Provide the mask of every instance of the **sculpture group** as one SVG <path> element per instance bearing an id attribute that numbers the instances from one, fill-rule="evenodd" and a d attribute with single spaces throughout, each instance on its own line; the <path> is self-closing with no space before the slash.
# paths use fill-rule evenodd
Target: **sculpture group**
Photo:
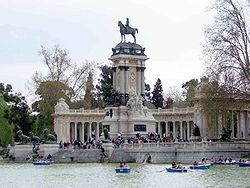
<path id="1" fill-rule="evenodd" d="M 43 131 L 42 136 L 42 140 L 40 137 L 36 136 L 35 136 L 33 132 L 29 132 L 29 136 L 24 135 L 22 130 L 17 131 L 17 135 L 19 139 L 19 144 L 26 144 L 33 143 L 31 144 L 48 143 L 56 143 L 57 137 L 56 139 L 56 134 L 50 134 L 48 129 L 45 128 Z"/>

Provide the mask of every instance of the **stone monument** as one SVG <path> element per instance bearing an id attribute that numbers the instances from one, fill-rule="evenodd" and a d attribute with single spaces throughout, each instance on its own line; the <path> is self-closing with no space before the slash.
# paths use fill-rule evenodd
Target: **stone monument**
<path id="1" fill-rule="evenodd" d="M 125 42 L 125 35 L 123 40 L 112 49 L 113 53 L 109 59 L 113 63 L 112 67 L 113 71 L 113 88 L 119 93 L 120 97 L 120 102 L 119 106 L 110 106 L 106 107 L 107 115 L 103 121 L 103 125 L 109 130 L 111 138 L 115 137 L 119 134 L 125 137 L 133 136 L 138 133 L 142 135 L 148 134 L 148 132 L 155 132 L 155 120 L 150 111 L 144 104 L 145 86 L 145 81 L 144 72 L 146 68 L 145 63 L 148 58 L 145 54 L 145 48 L 135 43 L 136 39 L 132 30 L 138 32 L 138 30 L 132 28 L 128 25 L 129 21 L 127 18 L 126 28 L 121 29 L 121 23 L 119 20 L 120 32 L 122 37 L 126 34 L 131 34 L 134 38 L 134 42 Z"/>

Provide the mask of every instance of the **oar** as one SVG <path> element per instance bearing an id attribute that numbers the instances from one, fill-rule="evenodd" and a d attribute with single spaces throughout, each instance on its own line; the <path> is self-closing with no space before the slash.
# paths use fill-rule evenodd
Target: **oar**
<path id="1" fill-rule="evenodd" d="M 162 172 L 166 170 L 164 169 L 160 171 L 155 171 L 158 172 Z"/>

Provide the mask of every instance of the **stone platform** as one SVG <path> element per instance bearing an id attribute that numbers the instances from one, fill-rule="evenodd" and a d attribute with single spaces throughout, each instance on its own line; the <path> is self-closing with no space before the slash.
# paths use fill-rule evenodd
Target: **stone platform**
<path id="1" fill-rule="evenodd" d="M 95 162 L 109 162 L 113 163 L 124 162 L 131 162 L 142 163 L 147 162 L 150 158 L 150 162 L 155 163 L 170 163 L 174 161 L 180 161 L 184 163 L 191 163 L 194 161 L 199 161 L 203 158 L 210 158 L 212 157 L 216 159 L 221 158 L 231 157 L 235 160 L 238 160 L 245 155 L 250 154 L 250 142 L 243 141 L 245 142 L 220 142 L 204 143 L 200 142 L 180 143 L 154 143 L 132 144 L 125 144 L 120 148 L 113 148 L 111 143 L 105 145 L 105 153 L 108 157 L 101 161 L 101 149 L 59 149 L 57 144 L 48 144 L 40 145 L 39 156 L 46 158 L 48 154 L 52 154 L 52 160 L 59 163 L 70 162 L 88 163 Z M 10 154 L 15 155 L 15 162 L 27 162 L 26 159 L 27 155 L 32 155 L 32 145 L 17 145 L 10 149 Z"/>

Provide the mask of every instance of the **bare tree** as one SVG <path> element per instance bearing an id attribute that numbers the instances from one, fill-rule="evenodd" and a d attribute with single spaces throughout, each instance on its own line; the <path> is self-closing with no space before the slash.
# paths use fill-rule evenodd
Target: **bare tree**
<path id="1" fill-rule="evenodd" d="M 249 50 L 250 46 L 249 33 L 249 28 L 247 24 L 247 18 L 249 10 L 249 3 L 247 7 L 246 4 L 247 0 L 238 1 L 234 0 L 216 0 L 212 7 L 212 10 L 215 14 L 213 24 L 206 27 L 205 29 L 206 43 L 204 47 L 204 53 L 207 65 L 208 65 L 207 74 L 210 79 L 217 82 L 227 91 L 231 93 L 243 93 L 248 94 L 250 90 L 250 73 Z"/>
<path id="2" fill-rule="evenodd" d="M 37 89 L 42 82 L 49 81 L 54 81 L 61 82 L 65 84 L 74 91 L 69 94 L 70 99 L 74 101 L 83 98 L 88 74 L 90 71 L 93 72 L 96 63 L 86 61 L 86 62 L 79 65 L 76 63 L 72 63 L 68 50 L 60 48 L 60 45 L 55 45 L 51 50 L 41 45 L 41 50 L 39 51 L 39 55 L 42 56 L 43 63 L 47 66 L 48 70 L 48 75 L 43 75 L 42 73 L 38 72 L 35 73 L 32 79 L 35 90 Z"/>
<path id="3" fill-rule="evenodd" d="M 173 103 L 173 106 L 176 107 L 185 107 L 184 102 L 184 98 L 183 93 L 179 87 L 175 86 L 171 86 L 171 88 L 170 86 L 165 94 L 164 92 L 164 98 L 167 100 L 172 99 Z"/>

